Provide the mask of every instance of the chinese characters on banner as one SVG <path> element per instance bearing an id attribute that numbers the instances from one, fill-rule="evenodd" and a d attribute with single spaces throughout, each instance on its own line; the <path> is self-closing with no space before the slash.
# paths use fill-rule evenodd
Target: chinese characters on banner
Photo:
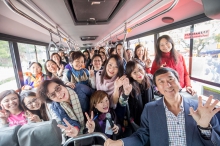
<path id="1" fill-rule="evenodd" d="M 194 38 L 205 37 L 209 36 L 209 30 L 205 30 L 205 31 L 194 32 L 192 33 L 188 33 L 184 35 L 184 39 L 190 39 Z"/>

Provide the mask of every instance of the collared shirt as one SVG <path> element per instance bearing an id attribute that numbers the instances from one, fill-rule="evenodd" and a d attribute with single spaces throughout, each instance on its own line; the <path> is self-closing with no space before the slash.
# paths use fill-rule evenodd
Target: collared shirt
<path id="1" fill-rule="evenodd" d="M 166 116 L 167 120 L 167 124 L 169 139 L 169 145 L 172 146 L 186 146 L 186 139 L 185 122 L 184 110 L 183 101 L 183 97 L 180 106 L 180 111 L 176 117 L 171 111 L 170 112 L 166 105 L 164 101 L 164 98 L 163 100 L 165 111 Z"/>

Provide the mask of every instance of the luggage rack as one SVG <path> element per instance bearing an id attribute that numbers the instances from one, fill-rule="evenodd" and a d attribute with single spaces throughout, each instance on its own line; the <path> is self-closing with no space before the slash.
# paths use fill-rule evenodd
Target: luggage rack
<path id="1" fill-rule="evenodd" d="M 94 133 L 85 134 L 74 137 L 67 140 L 63 145 L 64 146 L 68 146 L 68 144 L 74 141 L 79 140 L 85 139 L 93 137 L 100 137 L 104 139 L 106 141 L 108 137 L 104 134 L 99 132 L 92 132 Z"/>

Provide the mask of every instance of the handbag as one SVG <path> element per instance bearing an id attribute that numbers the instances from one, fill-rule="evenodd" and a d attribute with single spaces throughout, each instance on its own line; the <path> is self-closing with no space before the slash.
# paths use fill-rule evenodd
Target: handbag
<path id="1" fill-rule="evenodd" d="M 0 146 L 19 146 L 18 138 L 17 137 L 17 133 L 21 126 L 22 125 L 18 125 L 16 126 L 8 127 L 0 128 Z"/>
<path id="2" fill-rule="evenodd" d="M 61 146 L 62 140 L 62 136 L 60 128 L 57 127 L 57 123 L 56 120 L 52 119 L 54 120 L 42 122 L 36 123 L 29 123 L 22 126 L 19 130 L 17 135 L 20 146 Z"/>

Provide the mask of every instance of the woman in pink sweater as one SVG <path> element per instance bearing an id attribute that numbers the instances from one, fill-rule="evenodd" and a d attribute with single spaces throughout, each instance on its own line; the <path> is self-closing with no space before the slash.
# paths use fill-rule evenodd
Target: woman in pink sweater
<path id="1" fill-rule="evenodd" d="M 21 106 L 19 98 L 20 98 L 19 94 L 17 93 L 13 90 L 6 90 L 0 93 L 0 103 L 1 107 L 0 112 L 0 120 L 1 122 L 0 127 L 5 127 L 19 125 L 23 125 L 27 123 L 27 120 L 25 116 L 24 111 Z"/>
<path id="2" fill-rule="evenodd" d="M 122 74 L 124 74 L 123 62 L 121 57 L 120 56 L 116 54 L 117 55 L 111 55 L 106 62 L 106 65 L 105 65 L 103 70 L 97 72 L 96 75 L 95 79 L 93 78 L 93 82 L 92 86 L 98 90 L 100 90 L 104 91 L 109 95 L 110 99 L 111 107 L 115 108 L 119 98 L 120 94 L 120 93 L 122 90 L 121 88 L 123 84 L 123 80 L 127 77 L 126 76 Z M 95 80 L 95 83 L 94 81 Z"/>

